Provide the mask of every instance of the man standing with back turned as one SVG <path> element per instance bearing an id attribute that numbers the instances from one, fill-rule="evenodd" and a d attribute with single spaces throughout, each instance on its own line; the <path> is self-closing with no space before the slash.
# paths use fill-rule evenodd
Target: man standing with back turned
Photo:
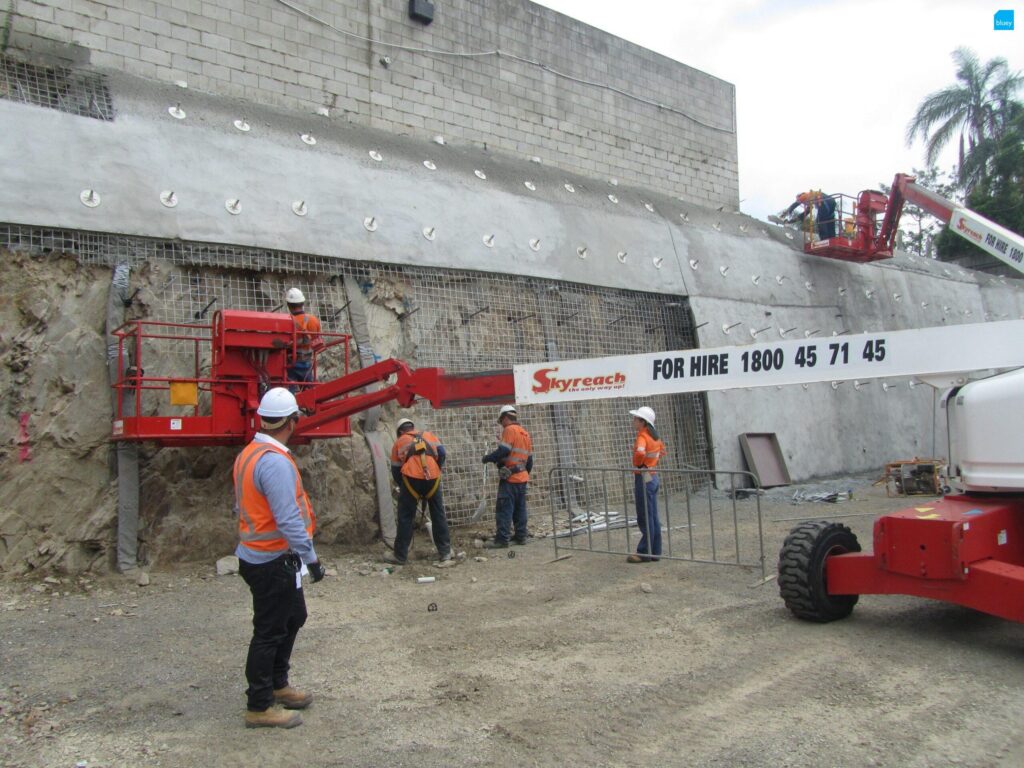
<path id="1" fill-rule="evenodd" d="M 446 450 L 438 437 L 429 431 L 418 431 L 410 418 L 402 418 L 397 425 L 397 438 L 391 450 L 391 469 L 393 478 L 399 488 L 397 511 L 397 529 L 392 552 L 384 555 L 385 562 L 400 565 L 406 565 L 418 503 L 428 507 L 431 523 L 431 535 L 438 552 L 440 562 L 445 563 L 452 559 L 450 539 L 441 490 L 441 476 L 446 457 Z"/>
<path id="2" fill-rule="evenodd" d="M 528 432 L 518 424 L 517 411 L 513 405 L 504 405 L 500 410 L 498 422 L 503 429 L 498 448 L 482 458 L 483 463 L 493 462 L 498 465 L 500 478 L 496 505 L 496 531 L 494 539 L 485 543 L 485 549 L 505 548 L 509 546 L 510 533 L 514 530 L 514 543 L 521 545 L 526 544 L 528 539 L 526 497 L 530 471 L 533 467 L 532 440 Z"/>
<path id="3" fill-rule="evenodd" d="M 253 606 L 253 633 L 246 662 L 247 696 L 246 727 L 294 727 L 302 723 L 299 713 L 288 711 L 307 708 L 314 697 L 289 686 L 288 676 L 291 652 L 299 629 L 307 618 L 301 579 L 304 565 L 315 583 L 325 576 L 312 544 L 316 520 L 298 469 L 286 445 L 294 431 L 300 416 L 295 396 L 285 388 L 275 387 L 264 393 L 257 411 L 262 428 L 236 459 L 233 472 L 240 541 L 235 553 L 239 559 L 239 573 L 251 590 Z"/>

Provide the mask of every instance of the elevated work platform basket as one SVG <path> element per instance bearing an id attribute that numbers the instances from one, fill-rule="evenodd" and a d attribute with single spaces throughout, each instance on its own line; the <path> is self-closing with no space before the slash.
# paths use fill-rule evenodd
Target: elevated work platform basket
<path id="1" fill-rule="evenodd" d="M 295 393 L 314 386 L 319 379 L 344 377 L 349 371 L 349 335 L 322 331 L 310 352 L 311 381 L 289 381 L 288 369 L 298 359 L 305 341 L 289 314 L 225 310 L 217 312 L 207 325 L 136 320 L 126 323 L 113 333 L 118 342 L 115 416 L 112 431 L 113 440 L 153 441 L 163 445 L 240 445 L 251 439 L 259 427 L 256 409 L 263 392 L 274 386 L 289 386 Z M 316 438 L 344 437 L 352 434 L 348 417 L 342 417 L 322 426 L 293 442 L 300 443 Z"/>

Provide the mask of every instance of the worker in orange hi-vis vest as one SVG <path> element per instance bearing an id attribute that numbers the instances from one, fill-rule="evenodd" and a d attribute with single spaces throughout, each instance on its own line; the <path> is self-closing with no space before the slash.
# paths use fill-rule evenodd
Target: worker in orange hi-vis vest
<path id="1" fill-rule="evenodd" d="M 262 428 L 236 458 L 233 474 L 240 541 L 235 551 L 239 559 L 239 572 L 252 593 L 253 631 L 246 662 L 247 696 L 246 727 L 295 727 L 303 722 L 298 713 L 288 710 L 305 709 L 314 697 L 289 685 L 290 658 L 295 639 L 307 616 L 301 577 L 307 572 L 315 583 L 326 575 L 312 543 L 316 520 L 298 468 L 286 445 L 301 415 L 294 395 L 287 389 L 275 386 L 264 394 L 257 410 Z"/>
<path id="2" fill-rule="evenodd" d="M 292 316 L 297 333 L 296 347 L 294 358 L 288 361 L 287 375 L 288 381 L 303 383 L 313 382 L 312 364 L 314 351 L 323 347 L 320 322 L 317 317 L 304 311 L 305 296 L 300 289 L 293 287 L 286 292 L 285 299 L 289 312 Z M 299 387 L 291 387 L 294 393 Z"/>
<path id="3" fill-rule="evenodd" d="M 397 423 L 397 438 L 391 450 L 391 473 L 400 490 L 397 509 L 397 527 L 393 550 L 383 556 L 386 562 L 398 565 L 406 564 L 412 537 L 417 505 L 422 503 L 429 507 L 432 539 L 437 549 L 440 563 L 444 563 L 452 559 L 449 531 L 441 492 L 441 476 L 446 457 L 445 447 L 437 436 L 427 431 L 417 431 L 412 419 L 404 418 Z"/>
<path id="4" fill-rule="evenodd" d="M 813 232 L 819 240 L 829 239 L 836 236 L 837 214 L 837 205 L 836 196 L 826 195 L 820 190 L 810 190 L 798 194 L 794 202 L 786 209 L 775 216 L 770 216 L 768 219 L 781 223 L 803 222 L 805 232 Z M 796 209 L 802 206 L 803 210 L 798 213 Z"/>
<path id="5" fill-rule="evenodd" d="M 484 456 L 482 461 L 496 463 L 499 471 L 499 484 L 495 509 L 496 531 L 494 538 L 485 543 L 485 549 L 508 548 L 510 539 L 516 544 L 525 545 L 529 536 L 527 527 L 528 517 L 526 501 L 529 476 L 533 466 L 532 440 L 529 434 L 518 422 L 517 409 L 511 405 L 505 405 L 500 409 L 498 421 L 503 430 L 496 450 Z"/>
<path id="6" fill-rule="evenodd" d="M 658 513 L 657 498 L 660 482 L 655 468 L 666 449 L 654 426 L 656 415 L 652 407 L 642 406 L 628 413 L 633 417 L 633 425 L 636 431 L 632 461 L 634 467 L 636 512 L 638 525 L 641 535 L 636 554 L 630 554 L 626 560 L 631 563 L 656 562 L 662 553 L 661 525 Z"/>

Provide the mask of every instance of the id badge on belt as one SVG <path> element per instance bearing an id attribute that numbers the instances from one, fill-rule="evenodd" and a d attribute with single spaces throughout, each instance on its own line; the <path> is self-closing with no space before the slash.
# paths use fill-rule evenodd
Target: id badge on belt
<path id="1" fill-rule="evenodd" d="M 308 575 L 309 571 L 305 563 L 302 563 L 300 570 L 296 572 L 296 589 L 302 589 L 302 578 L 304 575 Z"/>
<path id="2" fill-rule="evenodd" d="M 643 474 L 643 479 L 644 483 L 648 483 L 652 482 L 654 477 L 653 473 L 649 471 L 645 471 Z"/>

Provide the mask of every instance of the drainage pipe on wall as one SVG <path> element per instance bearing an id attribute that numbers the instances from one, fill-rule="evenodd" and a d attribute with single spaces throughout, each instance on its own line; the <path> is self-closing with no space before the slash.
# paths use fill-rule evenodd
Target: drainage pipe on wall
<path id="1" fill-rule="evenodd" d="M 118 484 L 117 569 L 122 573 L 138 567 L 139 476 L 138 461 L 138 445 L 119 440 L 115 445 Z M 113 386 L 123 371 L 119 369 L 118 352 L 118 340 L 112 333 L 124 322 L 124 311 L 128 302 L 130 267 L 125 263 L 120 263 L 115 266 L 109 293 L 106 321 L 108 378 Z M 121 414 L 127 416 L 134 415 L 135 398 L 125 398 Z M 118 393 L 116 389 L 112 389 L 112 418 L 116 418 Z"/>

